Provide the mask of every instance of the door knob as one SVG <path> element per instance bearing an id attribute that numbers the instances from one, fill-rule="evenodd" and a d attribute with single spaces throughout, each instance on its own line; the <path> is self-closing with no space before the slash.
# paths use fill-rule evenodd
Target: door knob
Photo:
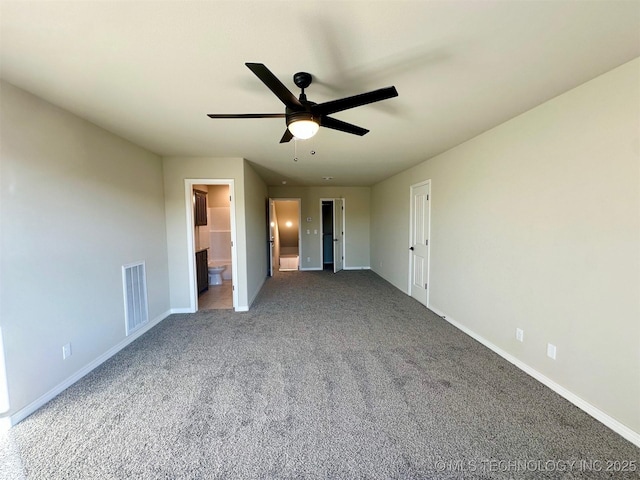
<path id="1" fill-rule="evenodd" d="M 414 251 L 414 247 L 412 245 L 410 248 L 411 251 Z"/>

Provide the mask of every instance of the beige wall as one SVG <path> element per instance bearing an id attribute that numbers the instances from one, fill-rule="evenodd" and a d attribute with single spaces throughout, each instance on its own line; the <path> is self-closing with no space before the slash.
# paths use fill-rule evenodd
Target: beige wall
<path id="1" fill-rule="evenodd" d="M 208 207 L 230 207 L 229 192 L 229 187 L 225 185 L 208 185 Z"/>
<path id="2" fill-rule="evenodd" d="M 300 248 L 300 269 L 322 269 L 321 258 L 321 231 L 320 198 L 345 198 L 345 269 L 351 268 L 355 269 L 369 268 L 370 200 L 370 187 L 305 187 L 283 186 L 269 186 L 269 194 L 270 198 L 301 198 L 301 227 L 302 244 Z M 311 222 L 306 221 L 307 217 L 311 217 Z M 318 230 L 318 234 L 313 234 L 314 230 Z M 307 234 L 308 229 L 311 233 Z"/>
<path id="3" fill-rule="evenodd" d="M 297 251 L 299 238 L 299 223 L 300 219 L 299 208 L 299 203 L 296 201 L 275 201 L 274 204 L 277 218 L 280 246 L 289 250 L 293 248 Z M 287 227 L 285 222 L 291 222 L 291 226 Z"/>
<path id="4" fill-rule="evenodd" d="M 168 258 L 170 285 L 170 303 L 173 311 L 188 311 L 191 307 L 191 300 L 188 246 L 185 189 L 185 179 L 234 179 L 234 204 L 231 209 L 236 218 L 237 278 L 234 282 L 238 291 L 238 309 L 243 310 L 248 308 L 266 274 L 266 255 L 257 243 L 262 242 L 262 249 L 266 252 L 265 242 L 266 236 L 266 186 L 244 159 L 240 158 L 172 157 L 163 158 Z M 262 254 L 262 269 L 252 262 L 260 262 Z M 259 239 L 252 236 L 261 231 Z"/>
<path id="5" fill-rule="evenodd" d="M 432 179 L 430 306 L 485 339 L 635 432 L 640 432 L 640 114 L 640 60 L 636 59 L 430 160 L 372 187 L 372 268 L 402 290 L 407 291 L 408 272 L 409 186 L 423 180 Z M 547 342 L 557 345 L 557 361 L 546 357 Z M 515 341 L 515 328 L 524 329 L 524 343 Z"/>
<path id="6" fill-rule="evenodd" d="M 1 83 L 0 108 L 1 201 L 0 318 L 5 347 L 11 416 L 78 374 L 125 340 L 125 331 L 122 265 L 139 261 L 146 261 L 150 321 L 160 321 L 169 311 L 169 289 L 161 159 L 154 155 L 61 109 L 6 83 Z M 71 342 L 72 356 L 62 360 L 62 345 Z"/>
<path id="7" fill-rule="evenodd" d="M 267 259 L 268 251 L 268 237 L 267 220 L 268 199 L 267 186 L 248 163 L 244 160 L 245 190 L 245 208 L 247 237 L 246 242 L 247 270 L 248 306 L 252 304 L 267 277 L 268 263 Z"/>
<path id="8" fill-rule="evenodd" d="M 302 199 L 301 267 L 321 269 L 320 250 L 320 198 L 345 198 L 346 211 L 346 268 L 372 268 L 402 290 L 407 291 L 409 186 L 423 180 L 432 179 L 431 306 L 636 432 L 640 432 L 640 250 L 640 92 L 640 60 L 636 60 L 548 102 L 441 155 L 372 187 L 267 187 L 244 159 L 161 158 L 8 84 L 1 82 L 0 109 L 1 203 L 0 316 L 13 414 L 79 373 L 125 341 L 121 265 L 146 260 L 151 320 L 163 319 L 170 309 L 189 308 L 185 178 L 234 178 L 240 306 L 249 306 L 263 284 L 266 271 L 266 197 Z M 545 356 L 547 341 L 559 347 L 555 362 Z M 62 361 L 61 346 L 71 341 L 73 356 Z M 515 327 L 525 329 L 525 343 L 514 341 Z"/>

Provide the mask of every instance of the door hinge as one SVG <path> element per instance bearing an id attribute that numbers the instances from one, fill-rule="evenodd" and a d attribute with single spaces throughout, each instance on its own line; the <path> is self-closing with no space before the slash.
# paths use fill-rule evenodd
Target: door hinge
<path id="1" fill-rule="evenodd" d="M 426 195 L 426 199 L 428 202 L 429 198 L 429 194 Z"/>
<path id="2" fill-rule="evenodd" d="M 229 197 L 230 203 L 232 201 L 232 197 L 230 195 Z"/>
<path id="3" fill-rule="evenodd" d="M 429 240 L 427 238 L 425 241 L 425 245 L 428 245 Z"/>
<path id="4" fill-rule="evenodd" d="M 229 242 L 231 243 L 231 247 L 235 246 L 233 245 L 233 241 Z"/>
<path id="5" fill-rule="evenodd" d="M 427 288 L 427 283 L 425 283 L 425 287 L 424 285 L 425 291 Z"/>

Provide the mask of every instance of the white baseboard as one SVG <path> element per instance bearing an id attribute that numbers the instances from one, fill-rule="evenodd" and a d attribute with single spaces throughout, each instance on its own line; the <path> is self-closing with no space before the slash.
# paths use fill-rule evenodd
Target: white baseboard
<path id="1" fill-rule="evenodd" d="M 12 427 L 13 423 L 12 424 L 12 419 L 9 415 L 5 417 L 0 417 L 0 434 L 7 431 Z"/>
<path id="2" fill-rule="evenodd" d="M 28 405 L 10 416 L 10 426 L 15 425 L 33 413 L 45 404 L 110 358 L 155 326 L 168 317 L 173 311 L 166 311 L 149 322 L 144 326 L 127 337 L 75 373 Z"/>
<path id="3" fill-rule="evenodd" d="M 250 307 L 253 303 L 257 297 L 263 287 L 268 277 L 264 276 L 261 283 L 255 292 L 251 299 L 249 299 L 248 305 L 238 305 L 235 309 L 234 311 L 239 312 L 244 312 L 249 311 Z"/>
<path id="4" fill-rule="evenodd" d="M 640 433 L 636 432 L 591 404 L 518 359 L 458 322 L 432 306 L 427 307 L 446 321 L 466 334 L 479 342 L 509 362 L 557 393 L 594 418 L 635 445 L 640 447 Z"/>
<path id="5" fill-rule="evenodd" d="M 369 270 L 372 268 L 369 266 L 350 266 L 348 267 L 346 266 L 342 269 L 347 270 Z"/>
<path id="6" fill-rule="evenodd" d="M 300 267 L 299 271 L 321 271 L 324 269 L 321 267 Z"/>
<path id="7" fill-rule="evenodd" d="M 176 314 L 191 313 L 195 313 L 194 309 L 190 307 L 185 307 L 187 308 L 173 308 L 170 310 L 170 314 Z"/>

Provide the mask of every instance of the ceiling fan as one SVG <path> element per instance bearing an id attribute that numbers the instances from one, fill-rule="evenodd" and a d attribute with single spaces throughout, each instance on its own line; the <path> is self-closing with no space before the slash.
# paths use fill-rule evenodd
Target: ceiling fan
<path id="1" fill-rule="evenodd" d="M 286 118 L 287 129 L 281 138 L 280 143 L 288 142 L 295 137 L 301 139 L 311 138 L 318 130 L 320 126 L 356 135 L 362 136 L 369 132 L 367 129 L 332 118 L 328 115 L 356 107 L 398 96 L 396 88 L 392 86 L 357 95 L 318 104 L 307 100 L 305 89 L 312 83 L 312 75 L 306 72 L 299 72 L 293 75 L 294 83 L 302 90 L 298 99 L 263 63 L 244 63 L 284 104 L 286 108 L 284 113 L 244 114 L 207 114 L 211 118 Z"/>

